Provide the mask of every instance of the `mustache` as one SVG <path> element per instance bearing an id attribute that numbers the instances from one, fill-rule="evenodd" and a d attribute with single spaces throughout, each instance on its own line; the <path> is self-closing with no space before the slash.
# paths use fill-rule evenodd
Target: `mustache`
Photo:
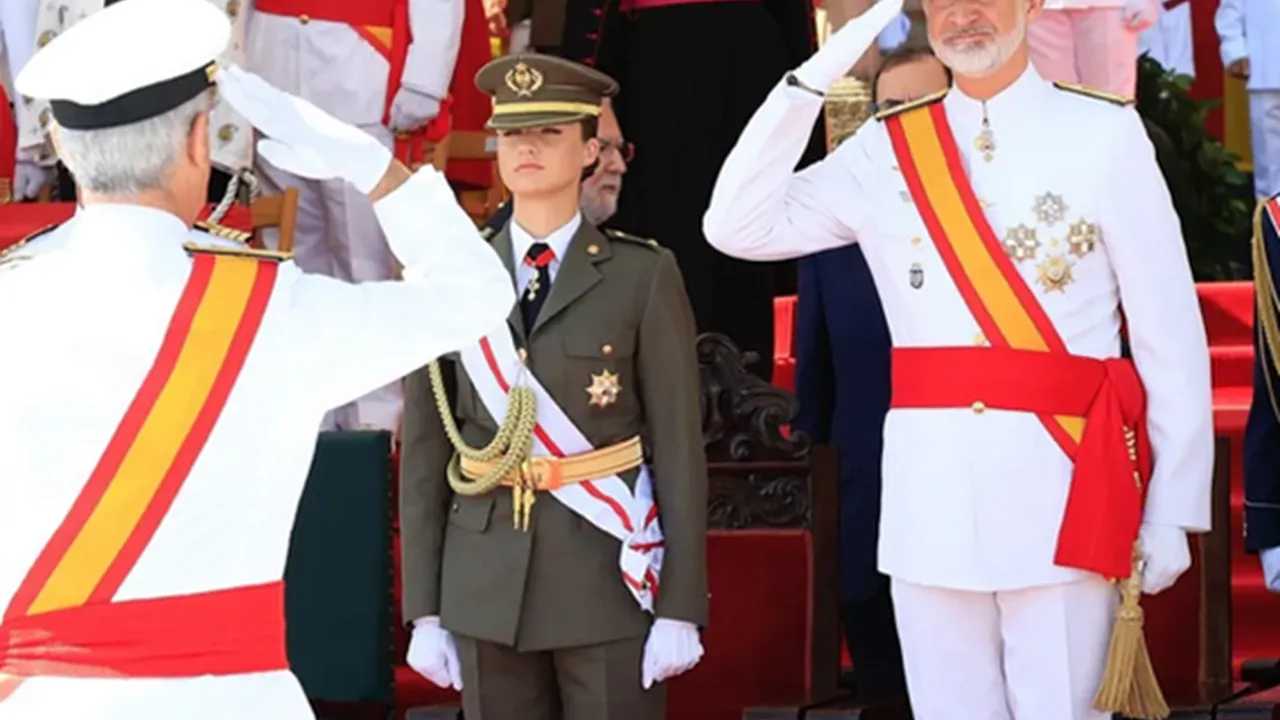
<path id="1" fill-rule="evenodd" d="M 973 25 L 964 27 L 949 33 L 944 34 L 943 38 L 948 41 L 957 40 L 975 39 L 989 37 L 996 34 L 996 29 L 991 25 L 985 23 L 980 25 Z"/>

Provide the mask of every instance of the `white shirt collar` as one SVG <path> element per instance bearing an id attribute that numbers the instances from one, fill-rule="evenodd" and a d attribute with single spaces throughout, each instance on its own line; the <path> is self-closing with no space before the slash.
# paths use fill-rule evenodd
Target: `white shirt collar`
<path id="1" fill-rule="evenodd" d="M 1027 108 L 1037 108 L 1042 101 L 1041 96 L 1052 89 L 1052 85 L 1041 77 L 1029 61 L 1027 67 L 1017 80 L 993 97 L 985 101 L 985 109 L 988 116 L 1003 115 Z M 983 112 L 984 102 L 968 96 L 958 86 L 954 86 L 943 101 L 950 115 L 958 113 L 962 116 L 974 114 L 980 117 Z"/>
<path id="2" fill-rule="evenodd" d="M 515 271 L 517 289 L 522 290 L 532 276 L 532 270 L 524 265 L 523 261 L 530 247 L 536 242 L 545 242 L 555 254 L 555 258 L 548 269 L 553 281 L 567 250 L 582 223 L 581 212 L 575 212 L 573 216 L 566 224 L 555 230 L 544 238 L 535 238 L 529 233 L 513 218 L 510 224 L 510 231 L 512 242 L 513 264 Z"/>

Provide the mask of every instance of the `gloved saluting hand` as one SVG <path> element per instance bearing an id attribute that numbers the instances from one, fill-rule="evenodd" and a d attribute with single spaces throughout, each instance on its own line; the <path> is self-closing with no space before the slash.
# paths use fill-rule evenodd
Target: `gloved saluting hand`
<path id="1" fill-rule="evenodd" d="M 794 71 L 796 78 L 806 86 L 825 93 L 833 84 L 845 74 L 872 44 L 880 33 L 902 10 L 903 0 L 879 0 L 861 15 L 849 21 L 841 28 L 830 36 L 825 44 L 811 57 Z"/>
<path id="2" fill-rule="evenodd" d="M 339 120 L 309 102 L 275 88 L 257 76 L 234 66 L 219 68 L 216 80 L 222 97 L 267 138 L 258 141 L 257 151 L 274 166 L 298 176 L 321 180 L 341 177 L 350 182 L 362 193 L 369 195 L 386 173 L 392 161 L 392 153 L 376 139 L 353 126 Z"/>

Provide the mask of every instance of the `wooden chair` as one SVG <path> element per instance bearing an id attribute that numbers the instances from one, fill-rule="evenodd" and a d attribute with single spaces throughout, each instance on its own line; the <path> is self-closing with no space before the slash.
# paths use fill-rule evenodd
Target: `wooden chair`
<path id="1" fill-rule="evenodd" d="M 274 227 L 279 229 L 279 243 L 278 250 L 282 252 L 292 252 L 294 243 L 299 200 L 299 191 L 295 188 L 287 188 L 283 194 L 257 197 L 250 203 L 251 221 L 255 233 L 254 246 L 261 247 L 258 231 L 264 228 Z"/>

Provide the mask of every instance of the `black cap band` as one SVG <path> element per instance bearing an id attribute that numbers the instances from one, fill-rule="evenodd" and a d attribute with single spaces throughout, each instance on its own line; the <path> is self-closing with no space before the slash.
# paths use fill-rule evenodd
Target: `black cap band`
<path id="1" fill-rule="evenodd" d="M 53 116 L 61 127 L 74 130 L 88 130 L 109 128 L 134 123 L 154 117 L 175 108 L 213 86 L 212 78 L 214 65 L 209 64 L 185 74 L 144 87 L 140 88 L 97 105 L 82 105 L 68 100 L 52 100 L 50 104 Z"/>

